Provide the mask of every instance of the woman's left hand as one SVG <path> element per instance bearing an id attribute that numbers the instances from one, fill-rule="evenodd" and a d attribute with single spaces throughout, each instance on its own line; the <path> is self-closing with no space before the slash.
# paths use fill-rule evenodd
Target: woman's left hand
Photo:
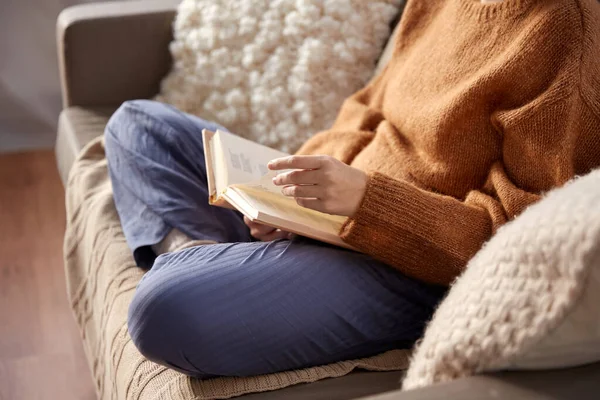
<path id="1" fill-rule="evenodd" d="M 268 168 L 272 170 L 292 169 L 293 171 L 282 173 L 273 178 L 273 184 L 283 186 L 282 193 L 287 196 L 294 197 L 297 203 L 304 207 L 331 214 L 346 216 L 353 216 L 357 210 L 364 196 L 369 178 L 366 173 L 350 166 L 330 156 L 320 155 L 295 155 L 269 161 Z"/>

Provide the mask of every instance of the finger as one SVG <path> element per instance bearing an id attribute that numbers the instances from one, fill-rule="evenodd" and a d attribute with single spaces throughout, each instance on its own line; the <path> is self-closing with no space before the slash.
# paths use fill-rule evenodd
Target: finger
<path id="1" fill-rule="evenodd" d="M 264 235 L 259 239 L 266 242 L 267 241 L 271 241 L 279 239 L 288 239 L 289 237 L 289 233 L 278 229 L 273 232 L 266 235 Z"/>
<path id="2" fill-rule="evenodd" d="M 245 219 L 244 221 L 246 224 L 250 229 L 251 230 L 260 230 L 264 225 L 260 223 L 256 222 L 253 221 L 249 219 Z"/>
<path id="3" fill-rule="evenodd" d="M 318 199 L 302 198 L 296 198 L 296 202 L 301 206 L 307 208 L 326 213 L 330 212 L 328 211 L 330 210 L 326 206 L 323 200 Z"/>
<path id="4" fill-rule="evenodd" d="M 294 184 L 317 184 L 321 183 L 322 179 L 322 172 L 319 170 L 294 170 L 288 172 L 282 173 L 273 178 L 273 183 L 278 186 Z"/>
<path id="5" fill-rule="evenodd" d="M 268 227 L 268 231 L 276 229 L 262 223 L 250 220 L 248 217 L 244 216 L 244 221 L 247 226 L 251 229 L 255 229 L 259 231 L 265 231 Z"/>
<path id="6" fill-rule="evenodd" d="M 251 234 L 256 237 L 266 235 L 271 233 L 277 229 L 270 226 L 262 224 L 257 224 L 251 228 Z"/>
<path id="7" fill-rule="evenodd" d="M 267 166 L 270 170 L 293 169 L 317 169 L 321 167 L 325 161 L 327 156 L 314 155 L 296 155 L 275 159 L 270 161 Z"/>
<path id="8" fill-rule="evenodd" d="M 318 198 L 322 197 L 324 191 L 322 186 L 314 185 L 292 185 L 282 188 L 282 194 L 286 196 L 293 197 L 314 198 Z"/>

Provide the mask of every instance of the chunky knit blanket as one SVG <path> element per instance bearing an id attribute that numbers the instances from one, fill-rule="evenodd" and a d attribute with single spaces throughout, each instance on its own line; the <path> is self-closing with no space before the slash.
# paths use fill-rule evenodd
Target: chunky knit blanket
<path id="1" fill-rule="evenodd" d="M 549 193 L 543 200 L 527 209 L 522 215 L 500 229 L 497 233 L 472 260 L 464 273 L 453 285 L 447 297 L 441 304 L 429 325 L 412 361 L 403 385 L 406 390 L 450 380 L 484 371 L 506 369 L 564 367 L 600 361 L 600 203 L 600 169 Z"/>
<path id="2" fill-rule="evenodd" d="M 127 311 L 137 284 L 145 272 L 136 266 L 125 240 L 113 200 L 102 140 L 98 138 L 90 143 L 82 152 L 71 170 L 66 190 L 67 204 L 67 224 L 64 249 L 68 294 L 83 340 L 99 399 L 183 400 L 223 399 L 248 393 L 279 389 L 291 385 L 345 375 L 357 368 L 379 371 L 405 369 L 408 364 L 408 350 L 394 350 L 375 357 L 268 375 L 243 378 L 219 378 L 200 381 L 146 360 L 135 348 L 127 331 Z"/>
<path id="3" fill-rule="evenodd" d="M 362 87 L 372 77 L 376 62 L 390 34 L 390 24 L 397 16 L 405 0 L 256 0 L 249 1 L 229 0 L 183 0 L 179 6 L 174 28 L 174 40 L 170 47 L 173 58 L 173 69 L 163 82 L 158 100 L 170 103 L 187 112 L 218 122 L 239 135 L 284 151 L 292 152 L 316 132 L 331 126 L 344 99 Z"/>

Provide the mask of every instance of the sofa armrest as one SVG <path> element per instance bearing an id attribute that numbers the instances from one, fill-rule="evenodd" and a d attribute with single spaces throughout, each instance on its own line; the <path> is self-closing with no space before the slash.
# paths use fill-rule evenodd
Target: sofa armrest
<path id="1" fill-rule="evenodd" d="M 171 60 L 168 45 L 172 38 L 172 23 L 175 15 L 176 7 L 180 0 L 140 0 L 115 2 L 93 3 L 74 6 L 62 11 L 57 20 L 57 41 L 63 108 L 74 106 L 114 106 L 130 99 L 151 97 L 158 92 L 160 81 L 170 68 Z"/>
<path id="2" fill-rule="evenodd" d="M 568 400 L 572 399 L 585 400 L 598 399 L 598 382 L 600 382 L 600 361 L 589 365 L 550 370 L 534 370 L 497 372 L 460 379 L 452 382 L 435 385 L 419 389 L 406 391 L 395 391 L 364 398 L 362 400 L 432 400 L 436 399 L 455 400 L 493 400 L 498 399 L 531 400 Z"/>

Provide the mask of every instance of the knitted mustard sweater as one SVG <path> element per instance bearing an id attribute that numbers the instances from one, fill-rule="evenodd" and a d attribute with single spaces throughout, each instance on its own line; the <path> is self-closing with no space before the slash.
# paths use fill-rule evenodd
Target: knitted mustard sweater
<path id="1" fill-rule="evenodd" d="M 483 4 L 478 0 L 409 0 L 402 19 L 392 58 L 385 70 L 363 89 L 346 100 L 333 127 L 314 136 L 299 150 L 299 154 L 328 154 L 368 173 L 370 178 L 364 198 L 356 214 L 347 220 L 339 233 L 346 242 L 415 278 L 435 284 L 448 284 L 462 271 L 467 262 L 501 225 L 518 215 L 544 192 L 600 165 L 600 3 L 596 0 L 505 0 L 501 3 Z"/>

